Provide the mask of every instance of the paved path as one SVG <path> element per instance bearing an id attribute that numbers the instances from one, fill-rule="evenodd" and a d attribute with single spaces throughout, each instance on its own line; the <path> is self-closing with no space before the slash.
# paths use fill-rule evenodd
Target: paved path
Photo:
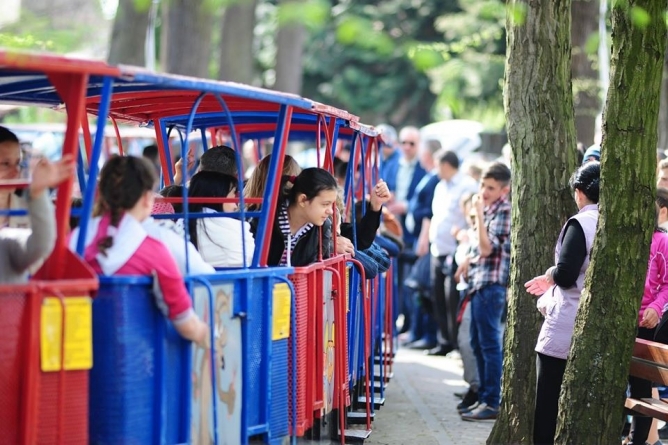
<path id="1" fill-rule="evenodd" d="M 421 351 L 402 349 L 395 355 L 394 376 L 386 391 L 386 404 L 376 414 L 372 433 L 364 445 L 396 445 L 409 444 L 432 445 L 456 445 L 465 444 L 480 445 L 484 444 L 492 428 L 492 423 L 463 422 L 460 418 L 455 407 L 458 402 L 453 393 L 465 390 L 466 385 L 462 379 L 461 360 L 444 357 L 431 357 L 423 355 Z"/>

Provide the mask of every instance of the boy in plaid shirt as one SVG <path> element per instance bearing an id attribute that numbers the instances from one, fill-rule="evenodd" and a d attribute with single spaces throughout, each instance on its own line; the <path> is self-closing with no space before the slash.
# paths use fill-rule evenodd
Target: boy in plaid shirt
<path id="1" fill-rule="evenodd" d="M 461 419 L 471 421 L 493 421 L 497 418 L 500 401 L 500 387 L 502 371 L 502 330 L 501 319 L 505 308 L 510 259 L 510 238 L 511 208 L 508 198 L 510 187 L 511 172 L 506 165 L 498 162 L 489 166 L 483 174 L 479 194 L 474 196 L 473 204 L 478 222 L 477 231 L 479 242 L 478 246 L 473 248 L 469 264 L 462 267 L 468 267 L 471 298 L 471 343 L 476 357 L 480 381 L 479 396 L 479 403 L 471 406 L 468 411 L 461 412 Z"/>

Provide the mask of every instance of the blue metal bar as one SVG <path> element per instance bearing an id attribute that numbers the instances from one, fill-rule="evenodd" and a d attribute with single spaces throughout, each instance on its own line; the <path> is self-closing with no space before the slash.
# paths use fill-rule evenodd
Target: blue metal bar
<path id="1" fill-rule="evenodd" d="M 286 129 L 289 129 L 288 114 L 288 107 L 284 105 L 280 107 L 274 141 L 268 175 L 269 179 L 265 188 L 263 199 L 263 204 L 261 210 L 262 214 L 260 219 L 257 233 L 266 235 L 256 238 L 255 251 L 253 256 L 252 267 L 258 267 L 264 243 L 270 243 L 274 224 L 274 221 L 269 221 L 270 208 L 277 209 L 279 200 L 278 196 L 280 193 L 280 180 L 279 183 L 279 190 L 276 190 L 275 179 L 276 175 L 283 173 L 276 170 L 280 159 L 284 156 L 285 138 Z"/>
<path id="2" fill-rule="evenodd" d="M 0 215 L 5 216 L 11 216 L 9 217 L 16 216 L 24 216 L 29 215 L 29 213 L 27 209 L 8 209 L 6 210 L 0 210 Z"/>
<path id="3" fill-rule="evenodd" d="M 212 388 L 213 395 L 212 399 L 213 409 L 214 443 L 216 445 L 218 444 L 218 419 L 217 415 L 218 407 L 217 399 L 218 397 L 215 388 L 217 388 L 216 379 L 216 366 L 215 335 L 214 331 L 215 321 L 215 316 L 214 291 L 209 281 L 201 277 L 192 277 L 192 280 L 201 283 L 206 288 L 208 293 L 209 313 L 210 320 L 208 320 L 210 329 L 209 332 L 211 358 L 210 365 Z M 205 413 L 201 413 L 201 415 L 206 415 Z"/>
<path id="4" fill-rule="evenodd" d="M 332 145 L 332 158 L 333 160 L 335 156 L 335 152 L 338 141 L 339 135 L 339 131 L 341 124 L 341 120 L 337 118 L 330 118 L 330 125 L 334 125 L 333 135 L 331 143 Z"/>
<path id="5" fill-rule="evenodd" d="M 200 127 L 200 129 L 201 139 L 203 152 L 206 152 L 208 149 L 208 140 L 206 134 L 206 128 L 204 127 Z"/>
<path id="6" fill-rule="evenodd" d="M 182 179 L 185 185 L 188 171 L 187 166 L 187 151 L 189 134 L 192 130 L 192 126 L 195 114 L 204 97 L 206 96 L 206 93 L 201 93 L 197 98 L 192 106 L 187 125 L 185 137 L 181 147 L 181 155 L 182 161 L 181 165 L 182 173 Z M 190 275 L 189 258 L 189 251 L 188 247 L 189 235 L 187 229 L 189 225 L 188 198 L 188 189 L 184 186 L 182 189 L 183 203 L 183 209 L 184 231 L 184 239 L 186 258 L 186 274 Z M 217 440 L 215 442 L 217 445 Z"/>
<path id="7" fill-rule="evenodd" d="M 253 142 L 255 143 L 256 153 L 257 158 L 258 162 L 262 160 L 263 156 L 261 144 L 261 139 L 257 139 Z"/>
<path id="8" fill-rule="evenodd" d="M 156 84 L 166 88 L 175 88 L 231 95 L 236 97 L 266 101 L 279 104 L 295 106 L 304 109 L 311 109 L 313 106 L 313 102 L 293 94 L 279 93 L 234 83 L 198 79 L 166 74 L 159 74 L 146 71 L 133 72 L 133 79 L 137 84 L 146 83 L 153 84 L 148 87 L 154 89 Z"/>
<path id="9" fill-rule="evenodd" d="M 239 138 L 234 125 L 234 120 L 227 104 L 220 94 L 216 93 L 214 96 L 224 110 L 226 118 L 227 118 L 232 138 L 232 143 L 235 154 L 235 158 L 237 166 L 238 175 L 237 176 L 237 189 L 239 192 L 240 204 L 239 202 L 241 220 L 245 222 L 245 210 L 244 195 L 243 191 L 244 187 L 243 180 L 243 163 L 241 158 Z M 246 256 L 246 246 L 245 239 L 246 235 L 243 229 L 241 233 L 242 245 L 243 268 L 247 268 L 248 266 Z"/>
<path id="10" fill-rule="evenodd" d="M 367 151 L 364 142 L 363 136 L 360 135 L 360 144 L 362 149 L 361 154 L 361 161 L 360 166 L 361 164 L 360 172 L 362 192 L 362 196 L 361 201 L 364 203 L 366 200 L 366 191 L 367 187 L 366 172 L 366 155 Z M 362 216 L 366 215 L 366 210 L 367 206 L 362 204 Z M 356 221 L 353 223 L 356 224 Z"/>
<path id="11" fill-rule="evenodd" d="M 83 257 L 86 236 L 88 224 L 91 216 L 97 183 L 99 159 L 101 154 L 105 128 L 107 119 L 109 114 L 111 95 L 113 91 L 113 77 L 106 76 L 103 80 L 102 92 L 99 105 L 95 139 L 93 144 L 93 148 L 89 162 L 89 176 L 83 198 L 83 203 L 81 211 L 81 218 L 79 224 L 79 236 L 77 241 L 76 252 Z"/>
<path id="12" fill-rule="evenodd" d="M 86 182 L 85 161 L 83 156 L 83 152 L 81 147 L 81 145 L 77 151 L 77 175 L 79 184 L 79 188 L 81 191 L 86 190 Z"/>

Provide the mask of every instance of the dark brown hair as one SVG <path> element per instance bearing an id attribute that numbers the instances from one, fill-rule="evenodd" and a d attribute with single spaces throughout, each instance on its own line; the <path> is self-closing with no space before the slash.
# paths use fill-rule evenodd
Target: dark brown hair
<path id="1" fill-rule="evenodd" d="M 101 171 L 98 189 L 99 189 L 98 214 L 110 212 L 111 218 L 111 225 L 115 227 L 119 224 L 125 211 L 132 209 L 147 191 L 152 191 L 157 180 L 154 167 L 144 158 L 129 156 L 114 156 L 106 162 Z M 113 239 L 110 235 L 98 242 L 99 251 L 106 255 L 106 250 L 113 245 Z"/>

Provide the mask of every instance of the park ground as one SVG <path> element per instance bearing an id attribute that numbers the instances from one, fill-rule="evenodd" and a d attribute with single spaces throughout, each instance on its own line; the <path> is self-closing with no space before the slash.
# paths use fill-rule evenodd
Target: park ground
<path id="1" fill-rule="evenodd" d="M 493 423 L 475 423 L 462 421 L 459 416 L 455 407 L 459 400 L 454 396 L 455 392 L 465 391 L 467 386 L 462 379 L 462 366 L 459 358 L 425 356 L 421 351 L 400 349 L 395 357 L 394 377 L 386 389 L 386 404 L 377 413 L 372 435 L 365 441 L 365 445 L 394 445 L 409 444 L 432 445 L 483 445 L 492 429 Z"/>

